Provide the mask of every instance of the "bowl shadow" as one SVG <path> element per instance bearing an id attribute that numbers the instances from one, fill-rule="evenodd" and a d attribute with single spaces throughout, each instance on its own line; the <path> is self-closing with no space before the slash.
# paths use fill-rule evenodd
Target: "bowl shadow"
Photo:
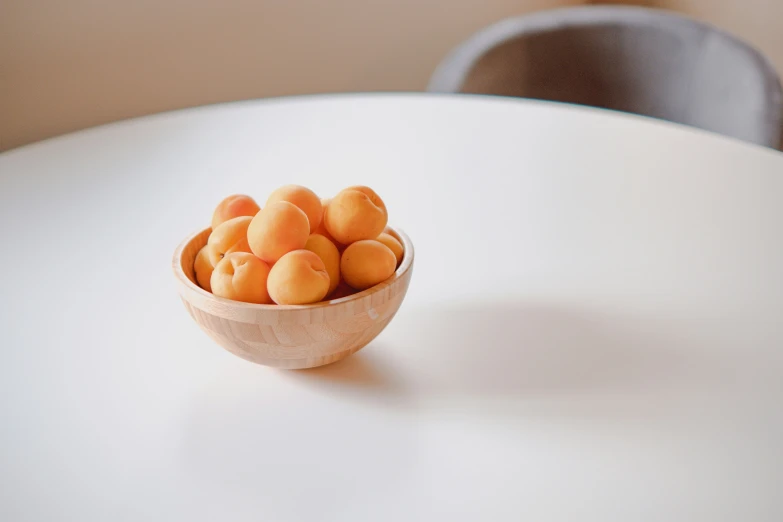
<path id="1" fill-rule="evenodd" d="M 513 394 L 534 395 L 653 389 L 681 384 L 697 385 L 720 378 L 713 361 L 697 348 L 705 342 L 676 320 L 651 314 L 599 311 L 558 305 L 515 302 L 486 302 L 467 305 L 447 305 L 429 308 L 403 308 L 388 331 L 362 351 L 340 362 L 319 368 L 292 372 L 292 378 L 317 386 L 333 389 L 363 389 L 378 393 L 402 394 Z"/>
<path id="2" fill-rule="evenodd" d="M 612 313 L 564 306 L 520 303 L 485 303 L 470 306 L 450 307 L 427 314 L 415 314 L 411 323 L 399 331 L 401 344 L 415 343 L 422 348 L 417 355 L 420 365 L 430 364 L 427 381 L 419 384 L 441 391 L 483 394 L 509 393 L 522 394 L 635 389 L 671 382 L 707 362 L 694 360 L 690 349 L 700 342 L 677 323 L 650 314 Z"/>

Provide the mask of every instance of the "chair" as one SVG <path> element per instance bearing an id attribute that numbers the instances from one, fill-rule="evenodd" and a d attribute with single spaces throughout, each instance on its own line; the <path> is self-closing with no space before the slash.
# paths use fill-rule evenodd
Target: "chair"
<path id="1" fill-rule="evenodd" d="M 778 149 L 781 137 L 782 99 L 780 79 L 768 61 L 761 53 L 729 34 L 709 25 L 665 11 L 638 7 L 588 6 L 553 10 L 504 20 L 477 33 L 453 50 L 437 67 L 426 90 L 432 92 L 469 93 L 536 98 L 598 107 L 639 114 L 692 126 Z"/>

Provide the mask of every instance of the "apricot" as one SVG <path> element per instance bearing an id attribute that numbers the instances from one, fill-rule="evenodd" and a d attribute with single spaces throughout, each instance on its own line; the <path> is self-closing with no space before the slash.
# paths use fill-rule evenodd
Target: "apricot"
<path id="1" fill-rule="evenodd" d="M 297 185 L 287 185 L 277 189 L 271 193 L 266 202 L 266 206 L 279 201 L 286 201 L 292 203 L 303 211 L 306 215 L 308 219 L 311 233 L 315 232 L 322 220 L 323 209 L 320 198 L 311 190 L 305 187 Z"/>
<path id="2" fill-rule="evenodd" d="M 213 230 L 226 221 L 241 216 L 254 216 L 260 209 L 258 205 L 250 196 L 237 194 L 229 196 L 222 200 L 215 209 L 213 213 L 211 225 Z"/>
<path id="3" fill-rule="evenodd" d="M 207 244 L 209 248 L 208 255 L 212 266 L 215 267 L 225 255 L 235 252 L 250 252 L 250 249 L 247 238 L 247 232 L 253 218 L 249 216 L 240 216 L 224 222 L 214 229 L 210 235 Z"/>
<path id="4" fill-rule="evenodd" d="M 325 237 L 331 241 L 340 250 L 342 249 L 343 245 L 336 241 L 327 230 L 325 226 L 325 221 L 326 220 L 322 219 L 319 225 L 313 233 L 321 235 Z M 321 201 L 324 215 L 327 207 L 332 198 L 322 198 Z"/>
<path id="5" fill-rule="evenodd" d="M 245 252 L 235 252 L 226 255 L 215 267 L 211 277 L 211 283 L 212 293 L 217 296 L 238 301 L 260 304 L 267 304 L 272 302 L 266 287 L 271 270 L 267 264 L 252 254 Z"/>
<path id="6" fill-rule="evenodd" d="M 397 266 L 401 262 L 404 252 L 401 242 L 389 233 L 384 232 L 379 235 L 376 240 L 387 246 L 394 254 L 396 258 Z"/>
<path id="7" fill-rule="evenodd" d="M 250 249 L 256 256 L 268 263 L 273 264 L 286 254 L 292 251 L 304 248 L 310 233 L 309 221 L 304 211 L 288 201 L 277 201 L 268 205 L 253 217 L 247 231 L 247 236 Z"/>
<path id="8" fill-rule="evenodd" d="M 324 214 L 325 226 L 330 235 L 340 243 L 347 245 L 356 241 L 373 239 L 383 232 L 388 220 L 387 210 L 382 200 L 372 189 L 362 186 L 354 186 L 343 190 L 334 197 L 329 203 Z"/>
<path id="9" fill-rule="evenodd" d="M 337 248 L 330 240 L 323 236 L 318 234 L 311 234 L 304 248 L 314 253 L 320 257 L 324 264 L 330 279 L 330 284 L 327 293 L 329 296 L 335 289 L 340 281 L 340 253 Z"/>
<path id="10" fill-rule="evenodd" d="M 341 275 L 348 285 L 358 290 L 363 290 L 371 287 L 391 277 L 396 269 L 396 258 L 391 249 L 379 241 L 373 240 L 360 240 L 349 245 L 343 253 L 341 259 Z"/>
<path id="11" fill-rule="evenodd" d="M 201 248 L 196 256 L 194 263 L 194 270 L 197 283 L 203 290 L 211 291 L 210 279 L 213 272 L 214 267 L 210 261 L 208 252 L 209 252 L 208 246 L 206 245 Z"/>
<path id="12" fill-rule="evenodd" d="M 283 305 L 296 305 L 313 303 L 322 300 L 326 295 L 330 285 L 330 280 L 324 263 L 318 255 L 308 250 L 295 250 L 284 255 L 275 263 L 270 272 L 268 280 L 268 286 L 269 294 L 275 303 Z"/>

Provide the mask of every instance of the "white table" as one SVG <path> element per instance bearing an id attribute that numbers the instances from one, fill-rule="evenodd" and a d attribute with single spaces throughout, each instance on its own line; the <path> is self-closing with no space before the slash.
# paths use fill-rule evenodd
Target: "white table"
<path id="1" fill-rule="evenodd" d="M 781 521 L 783 509 L 783 154 L 690 129 L 605 111 L 512 100 L 401 95 L 318 97 L 232 104 L 168 113 L 82 132 L 0 154 L 0 266 L 3 276 L 0 303 L 0 519 L 4 521 L 477 521 Z M 249 193 L 263 201 L 271 188 L 294 181 L 327 195 L 355 182 L 374 186 L 389 206 L 391 223 L 410 233 L 417 256 L 411 289 L 397 317 L 374 343 L 343 362 L 312 371 L 285 372 L 248 363 L 224 351 L 196 327 L 177 297 L 169 259 L 181 238 L 206 224 L 217 201 L 231 192 Z"/>

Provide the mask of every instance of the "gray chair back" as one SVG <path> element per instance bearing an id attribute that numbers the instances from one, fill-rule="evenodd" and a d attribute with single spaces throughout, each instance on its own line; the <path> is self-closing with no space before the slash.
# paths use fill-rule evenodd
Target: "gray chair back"
<path id="1" fill-rule="evenodd" d="M 638 114 L 684 124 L 777 149 L 780 145 L 783 96 L 779 77 L 764 55 L 737 38 L 712 26 L 667 11 L 644 8 L 609 6 L 590 6 L 551 10 L 504 20 L 477 33 L 453 50 L 435 70 L 428 87 L 429 92 L 471 93 L 543 99 L 599 107 Z"/>

